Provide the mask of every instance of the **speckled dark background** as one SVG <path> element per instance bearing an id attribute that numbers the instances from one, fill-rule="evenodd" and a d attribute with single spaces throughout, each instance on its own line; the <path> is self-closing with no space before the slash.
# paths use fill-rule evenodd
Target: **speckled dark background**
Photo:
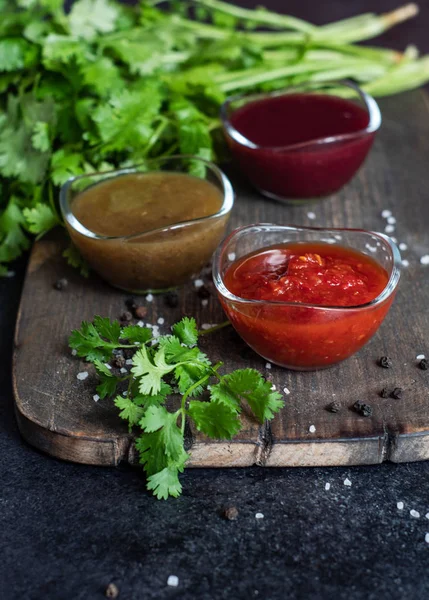
<path id="1" fill-rule="evenodd" d="M 64 463 L 36 452 L 21 440 L 13 416 L 10 363 L 13 330 L 25 264 L 19 263 L 14 278 L 0 280 L 0 600 L 89 600 L 103 598 L 106 585 L 113 581 L 120 589 L 120 598 L 134 600 L 173 598 L 202 600 L 247 598 L 332 600 L 429 599 L 429 544 L 424 541 L 429 529 L 429 463 L 348 468 L 298 469 L 188 470 L 183 477 L 183 497 L 159 503 L 145 492 L 144 480 L 139 471 L 128 468 L 106 469 Z M 264 4 L 322 23 L 361 11 L 393 9 L 400 0 L 330 0 L 325 2 L 268 1 Z M 429 1 L 423 0 L 421 17 L 389 33 L 381 41 L 399 49 L 414 41 L 428 53 Z M 237 521 L 228 522 L 220 516 L 224 504 L 236 505 L 239 512 Z M 170 574 L 179 576 L 178 588 L 165 585 Z M 419 520 L 410 516 L 410 508 L 420 512 Z M 397 501 L 405 502 L 404 511 L 396 509 Z M 351 488 L 343 485 L 346 476 L 353 482 Z M 255 513 L 264 513 L 264 519 L 256 520 Z M 330 491 L 325 490 L 325 482 L 331 482 Z M 257 1 L 240 4 L 256 5 Z"/>

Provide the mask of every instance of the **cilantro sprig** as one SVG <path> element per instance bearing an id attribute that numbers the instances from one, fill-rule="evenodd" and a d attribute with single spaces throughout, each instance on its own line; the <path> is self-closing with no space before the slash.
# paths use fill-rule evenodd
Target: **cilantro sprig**
<path id="1" fill-rule="evenodd" d="M 172 327 L 172 334 L 153 338 L 151 329 L 132 325 L 121 327 L 119 322 L 97 316 L 92 323 L 83 322 L 81 328 L 72 332 L 69 343 L 76 355 L 93 363 L 100 380 L 96 390 L 101 399 L 112 398 L 120 416 L 136 434 L 135 444 L 147 477 L 147 488 L 159 499 L 179 496 L 182 490 L 179 478 L 190 455 L 184 448 L 186 423 L 191 422 L 198 431 L 213 439 L 230 439 L 241 430 L 240 415 L 245 405 L 260 423 L 272 419 L 284 404 L 280 394 L 254 369 L 239 369 L 227 374 L 221 374 L 222 362 L 214 364 L 198 347 L 198 329 L 194 319 L 186 317 Z M 124 352 L 132 355 L 132 367 L 125 374 L 123 366 L 119 373 L 105 364 Z M 178 404 L 173 410 L 167 400 L 175 391 L 178 398 Z M 120 386 L 125 387 L 122 393 L 118 392 Z"/>

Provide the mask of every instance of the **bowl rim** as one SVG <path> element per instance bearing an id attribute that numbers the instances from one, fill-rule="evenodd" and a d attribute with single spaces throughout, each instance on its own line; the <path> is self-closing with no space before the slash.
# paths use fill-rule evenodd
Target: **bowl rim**
<path id="1" fill-rule="evenodd" d="M 381 112 L 377 103 L 374 98 L 353 82 L 345 80 L 322 82 L 309 82 L 270 92 L 265 92 L 247 95 L 241 94 L 230 96 L 224 101 L 220 108 L 220 116 L 225 132 L 238 144 L 253 150 L 268 150 L 272 152 L 278 152 L 302 150 L 314 145 L 329 144 L 341 142 L 354 139 L 378 131 L 382 122 Z M 229 117 L 229 111 L 232 103 L 242 100 L 249 102 L 256 101 L 261 99 L 288 95 L 295 92 L 313 91 L 311 88 L 314 87 L 314 91 L 332 86 L 342 87 L 343 86 L 353 89 L 361 98 L 369 115 L 369 121 L 367 127 L 359 131 L 331 136 L 327 136 L 293 144 L 282 146 L 271 146 L 259 145 L 251 141 L 236 129 L 232 124 Z"/>
<path id="2" fill-rule="evenodd" d="M 65 222 L 75 231 L 88 238 L 100 240 L 118 240 L 131 241 L 136 238 L 185 228 L 195 224 L 216 219 L 229 214 L 234 204 L 234 192 L 231 182 L 221 169 L 212 162 L 194 155 L 182 154 L 184 155 L 172 155 L 168 157 L 153 158 L 141 163 L 107 171 L 96 171 L 69 178 L 60 188 L 60 209 Z M 189 159 L 201 162 L 214 174 L 220 185 L 223 193 L 223 202 L 218 212 L 210 215 L 176 223 L 163 227 L 156 228 L 124 236 L 110 236 L 97 233 L 89 229 L 74 216 L 70 203 L 70 194 L 73 184 L 77 181 L 94 177 L 107 176 L 115 177 L 139 172 L 139 168 L 166 162 L 184 159 Z M 159 169 L 150 169 L 140 174 L 159 172 Z M 97 182 L 92 185 L 95 185 L 103 182 Z"/>
<path id="3" fill-rule="evenodd" d="M 279 225 L 270 223 L 258 223 L 247 225 L 237 228 L 228 235 L 218 247 L 213 257 L 213 280 L 216 288 L 221 297 L 228 301 L 241 304 L 251 304 L 255 306 L 269 305 L 276 306 L 284 306 L 334 311 L 362 310 L 374 307 L 388 299 L 395 291 L 400 280 L 401 268 L 401 256 L 397 245 L 385 234 L 368 230 L 356 228 L 327 228 L 300 226 Z M 268 300 L 248 299 L 234 295 L 226 286 L 221 271 L 221 262 L 227 247 L 233 239 L 248 233 L 256 233 L 254 232 L 267 231 L 312 231 L 334 236 L 346 232 L 360 233 L 377 238 L 388 250 L 392 259 L 392 269 L 387 284 L 379 295 L 371 301 L 364 304 L 349 306 L 340 306 L 320 305 L 308 303 L 291 302 Z"/>

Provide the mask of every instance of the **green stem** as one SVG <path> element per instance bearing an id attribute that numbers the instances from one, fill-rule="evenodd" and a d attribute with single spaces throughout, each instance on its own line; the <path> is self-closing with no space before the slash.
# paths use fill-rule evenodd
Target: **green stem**
<path id="1" fill-rule="evenodd" d="M 180 412 L 181 418 L 181 425 L 182 435 L 184 432 L 186 420 L 186 402 L 191 393 L 200 386 L 204 384 L 209 381 L 210 377 L 214 375 L 219 378 L 217 371 L 224 363 L 220 361 L 212 367 L 210 372 L 201 378 L 187 389 L 183 396 L 182 395 L 181 407 L 178 412 Z"/>
<path id="2" fill-rule="evenodd" d="M 199 335 L 205 335 L 213 333 L 226 327 L 231 325 L 230 321 L 228 320 L 227 320 L 208 329 L 204 330 L 199 330 Z"/>
<path id="3" fill-rule="evenodd" d="M 291 29 L 307 33 L 312 33 L 317 30 L 317 27 L 303 20 L 287 15 L 280 14 L 259 8 L 253 9 L 246 9 L 218 0 L 192 0 L 196 3 L 202 5 L 208 9 L 220 12 L 234 17 L 240 20 L 251 21 L 262 25 L 269 26 L 279 29 Z"/>

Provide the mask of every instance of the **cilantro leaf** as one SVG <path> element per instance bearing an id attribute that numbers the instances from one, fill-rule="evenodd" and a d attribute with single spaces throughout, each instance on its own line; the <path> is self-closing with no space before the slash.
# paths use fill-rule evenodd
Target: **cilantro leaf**
<path id="1" fill-rule="evenodd" d="M 263 378 L 259 372 L 253 369 L 242 369 L 226 375 L 222 379 L 230 390 L 247 401 L 252 411 L 261 423 L 268 419 L 272 419 L 275 413 L 279 411 L 284 405 L 281 395 L 278 392 L 271 390 L 271 385 Z"/>
<path id="2" fill-rule="evenodd" d="M 183 467 L 179 468 L 173 465 L 169 465 L 160 471 L 148 477 L 147 489 L 153 491 L 157 499 L 166 499 L 170 496 L 178 498 L 182 491 L 182 486 L 178 477 L 178 473 L 183 471 Z"/>
<path id="3" fill-rule="evenodd" d="M 175 368 L 174 375 L 177 382 L 180 393 L 183 394 L 187 392 L 191 386 L 193 386 L 201 379 L 211 374 L 211 367 L 203 363 L 201 364 L 188 364 L 180 364 Z M 203 385 L 199 385 L 188 393 L 190 397 L 197 396 L 201 394 L 203 390 Z"/>
<path id="4" fill-rule="evenodd" d="M 137 351 L 133 358 L 133 362 L 134 366 L 131 370 L 134 376 L 139 379 L 139 391 L 143 394 L 157 394 L 161 389 L 161 383 L 162 377 L 174 369 L 175 365 L 166 364 L 164 351 L 161 347 L 155 354 L 152 362 L 147 348 L 144 346 Z"/>
<path id="5" fill-rule="evenodd" d="M 23 210 L 23 214 L 26 220 L 28 229 L 31 233 L 38 234 L 43 234 L 59 224 L 59 221 L 57 217 L 53 212 L 49 205 L 38 203 L 34 208 L 26 208 Z"/>
<path id="6" fill-rule="evenodd" d="M 37 61 L 37 48 L 24 39 L 14 38 L 6 38 L 4 39 L 0 39 L 0 71 L 13 71 L 32 67 Z"/>
<path id="7" fill-rule="evenodd" d="M 223 377 L 221 382 L 210 387 L 210 396 L 212 401 L 223 404 L 229 408 L 233 412 L 239 413 L 241 409 L 240 404 L 240 400 L 239 396 L 232 391 L 225 382 L 225 377 Z"/>
<path id="8" fill-rule="evenodd" d="M 29 241 L 22 229 L 25 224 L 25 219 L 19 207 L 19 199 L 12 195 L 3 213 L 0 213 L 0 264 L 4 262 L 9 262 L 19 256 L 21 252 L 29 247 Z"/>
<path id="9" fill-rule="evenodd" d="M 114 401 L 115 406 L 120 410 L 119 416 L 123 419 L 128 421 L 129 427 L 130 429 L 139 422 L 142 417 L 144 413 L 144 409 L 136 404 L 131 398 L 118 395 Z"/>
<path id="10" fill-rule="evenodd" d="M 63 257 L 67 259 L 67 263 L 73 267 L 79 269 L 80 273 L 83 277 L 88 277 L 89 273 L 89 267 L 78 250 L 73 243 L 69 243 L 71 244 L 63 251 Z"/>
<path id="11" fill-rule="evenodd" d="M 213 400 L 209 402 L 194 401 L 190 402 L 188 413 L 194 421 L 197 429 L 206 435 L 212 438 L 230 439 L 240 430 L 241 426 L 239 419 L 237 415 L 237 411 L 226 404 L 217 400 Z"/>
<path id="12" fill-rule="evenodd" d="M 87 39 L 91 39 L 98 33 L 107 33 L 115 30 L 115 22 L 119 15 L 118 7 L 106 0 L 77 0 L 73 5 L 68 20 L 71 34 L 77 36 Z"/>
<path id="13" fill-rule="evenodd" d="M 146 409 L 152 406 L 159 406 L 164 403 L 166 399 L 173 391 L 170 385 L 169 385 L 163 381 L 161 383 L 161 388 L 158 394 L 153 395 L 149 395 L 137 394 L 133 396 L 133 399 L 136 404 L 145 408 Z"/>
<path id="14" fill-rule="evenodd" d="M 179 341 L 187 346 L 192 346 L 197 344 L 198 340 L 198 330 L 195 319 L 193 318 L 184 317 L 181 321 L 174 325 L 172 329 L 174 334 L 179 340 Z"/>
<path id="15" fill-rule="evenodd" d="M 100 336 L 107 339 L 111 344 L 115 347 L 119 345 L 119 340 L 121 333 L 121 328 L 119 323 L 116 319 L 112 321 L 107 317 L 104 318 L 100 316 L 96 316 L 93 322 L 96 329 Z"/>
<path id="16" fill-rule="evenodd" d="M 112 357 L 112 351 L 118 344 L 120 328 L 118 321 L 111 323 L 108 318 L 95 317 L 94 323 L 90 323 L 83 321 L 79 330 L 72 331 L 69 341 L 70 348 L 74 349 L 79 357 L 84 357 L 89 361 L 93 362 L 100 361 L 104 362 Z M 101 337 L 105 336 L 107 341 Z"/>
<path id="17" fill-rule="evenodd" d="M 132 326 L 127 326 L 122 329 L 120 336 L 123 339 L 127 339 L 131 343 L 135 343 L 137 342 L 142 344 L 146 342 L 151 339 L 152 333 L 150 329 L 145 327 L 141 327 L 137 325 L 130 325 Z"/>
<path id="18" fill-rule="evenodd" d="M 41 121 L 37 121 L 34 126 L 33 131 L 32 140 L 32 144 L 35 149 L 44 152 L 48 152 L 51 147 L 51 143 L 49 137 L 49 124 L 45 122 Z"/>
<path id="19" fill-rule="evenodd" d="M 141 420 L 140 424 L 143 430 L 148 433 L 158 432 L 163 445 L 166 456 L 175 461 L 183 455 L 183 435 L 181 429 L 176 425 L 180 410 L 175 413 L 171 413 L 164 407 L 155 407 L 153 406 L 148 408 Z"/>

